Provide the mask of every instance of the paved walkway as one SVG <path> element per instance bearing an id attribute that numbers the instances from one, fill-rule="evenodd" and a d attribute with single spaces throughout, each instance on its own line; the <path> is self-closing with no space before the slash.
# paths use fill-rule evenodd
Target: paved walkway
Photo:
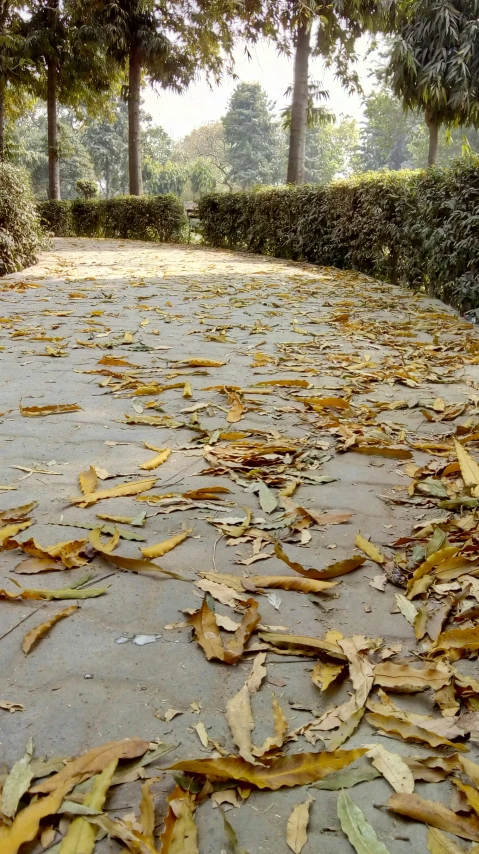
<path id="1" fill-rule="evenodd" d="M 252 654 L 235 667 L 208 660 L 192 636 L 183 610 L 201 606 L 200 573 L 299 577 L 273 555 L 273 539 L 278 536 L 290 560 L 318 569 L 362 553 L 354 545 L 359 531 L 386 554 L 385 568 L 373 560 L 343 577 L 329 595 L 313 596 L 274 587 L 256 595 L 251 580 L 244 594 L 258 600 L 262 626 L 319 639 L 329 630 L 376 639 L 387 660 L 416 663 L 414 630 L 397 606 L 409 546 L 389 548 L 396 539 L 410 536 L 413 526 L 447 514 L 436 505 L 445 496 L 430 486 L 443 460 L 433 442 L 446 441 L 444 457 L 456 426 L 477 418 L 479 376 L 471 328 L 439 303 L 372 281 L 361 275 L 200 248 L 74 239 L 56 241 L 35 267 L 0 280 L 1 456 L 0 509 L 36 502 L 34 526 L 17 535 L 23 541 L 32 536 L 42 546 L 86 538 L 101 515 L 133 518 L 146 511 L 144 527 L 118 522 L 118 526 L 145 541 L 122 539 L 113 553 L 140 558 L 139 550 L 191 528 L 191 536 L 155 562 L 190 582 L 120 570 L 98 556 L 83 568 L 29 575 L 12 574 L 17 565 L 32 558 L 16 549 L 1 552 L 2 586 L 13 592 L 13 579 L 33 588 L 61 588 L 91 570 L 109 586 L 106 595 L 85 600 L 26 656 L 21 645 L 26 632 L 72 603 L 2 602 L 0 608 L 2 679 L 0 701 L 24 704 L 23 713 L 0 712 L 1 757 L 9 766 L 22 754 L 27 737 L 33 736 L 37 756 L 73 756 L 105 741 L 134 735 L 179 745 L 163 762 L 205 758 L 236 750 L 225 717 L 226 702 L 241 688 L 251 669 Z M 315 658 L 267 651 L 267 679 L 252 700 L 256 745 L 272 734 L 272 694 L 277 697 L 292 731 L 307 727 L 285 750 L 296 753 L 322 749 L 334 733 L 308 729 L 324 712 L 348 700 L 353 685 L 344 679 L 322 693 L 310 678 Z M 248 854 L 287 853 L 286 822 L 293 807 L 307 799 L 305 787 L 254 793 L 227 814 Z M 383 776 L 348 790 L 391 854 L 427 851 L 426 828 L 379 808 L 394 792 Z M 352 850 L 338 824 L 336 792 L 310 789 L 314 799 L 305 854 L 336 854 Z M 99 470 L 98 490 L 155 476 L 157 485 L 142 495 L 107 499 L 83 508 L 69 501 L 80 494 L 79 475 L 93 467 Z M 442 751 L 383 736 L 365 718 L 342 747 L 379 743 L 398 755 L 428 757 Z M 200 854 L 229 851 L 219 812 L 208 799 L 197 811 Z M 122 815 L 138 808 L 138 783 L 116 788 L 109 804 Z M 430 691 L 397 698 L 400 707 L 441 718 Z M 416 793 L 450 805 L 453 785 L 417 782 Z M 28 407 L 73 404 L 80 408 L 65 414 L 28 418 Z M 167 774 L 154 787 L 159 826 L 172 780 Z M 219 614 L 240 621 L 242 611 L 217 602 L 225 592 L 209 586 Z M 172 449 L 168 460 L 151 472 L 140 467 L 162 449 Z M 213 522 L 223 519 L 240 528 L 233 537 Z M 183 495 L 205 487 L 225 487 L 229 492 Z M 248 529 L 241 525 L 247 507 L 253 516 Z M 254 634 L 249 647 L 260 648 L 262 640 Z M 168 709 L 183 712 L 165 722 Z M 391 445 L 404 453 L 387 457 Z M 429 481 L 420 468 L 429 465 Z"/>

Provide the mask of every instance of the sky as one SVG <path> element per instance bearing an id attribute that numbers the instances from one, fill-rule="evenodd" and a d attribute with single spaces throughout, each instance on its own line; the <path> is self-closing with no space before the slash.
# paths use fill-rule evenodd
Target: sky
<path id="1" fill-rule="evenodd" d="M 200 125 L 220 119 L 226 112 L 231 95 L 238 82 L 259 82 L 266 91 L 270 101 L 275 102 L 277 111 L 287 105 L 286 90 L 293 80 L 293 59 L 279 55 L 271 42 L 263 42 L 250 49 L 253 58 L 248 59 L 243 45 L 239 44 L 234 52 L 236 80 L 226 76 L 221 85 L 211 89 L 204 76 L 193 83 L 185 93 L 180 94 L 164 91 L 154 91 L 150 86 L 143 91 L 144 109 L 152 115 L 154 123 L 162 126 L 174 140 L 178 140 Z M 324 70 L 320 59 L 314 58 L 311 63 L 310 80 L 321 80 L 330 94 L 329 106 L 336 115 L 351 115 L 360 121 L 362 114 L 362 103 L 359 95 L 348 95 L 332 73 Z M 360 40 L 358 47 L 359 60 L 357 67 L 365 91 L 370 91 L 373 84 L 369 77 L 371 61 L 365 57 L 367 46 L 366 40 Z"/>

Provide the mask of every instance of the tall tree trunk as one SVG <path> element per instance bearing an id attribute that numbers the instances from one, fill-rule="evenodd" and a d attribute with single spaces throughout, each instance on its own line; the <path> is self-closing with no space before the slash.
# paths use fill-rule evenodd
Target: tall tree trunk
<path id="1" fill-rule="evenodd" d="M 129 62 L 128 120 L 129 124 L 129 194 L 138 196 L 142 194 L 141 149 L 140 107 L 141 74 L 142 68 L 140 51 L 137 46 L 133 45 L 130 51 Z"/>
<path id="2" fill-rule="evenodd" d="M 5 159 L 5 84 L 3 79 L 0 79 L 0 162 Z"/>
<path id="3" fill-rule="evenodd" d="M 48 136 L 48 165 L 49 187 L 49 199 L 56 200 L 60 200 L 61 196 L 60 189 L 60 178 L 57 117 L 57 67 L 55 61 L 49 60 L 47 64 L 47 114 Z"/>
<path id="4" fill-rule="evenodd" d="M 308 106 L 308 92 L 310 44 L 311 30 L 304 24 L 300 24 L 297 31 L 294 76 L 293 101 L 292 106 L 289 151 L 287 179 L 287 183 L 300 184 L 304 183 L 305 169 L 305 153 Z"/>
<path id="5" fill-rule="evenodd" d="M 435 120 L 431 118 L 429 111 L 426 111 L 426 122 L 428 127 L 429 133 L 428 167 L 434 166 L 437 162 L 438 146 L 439 124 Z"/>

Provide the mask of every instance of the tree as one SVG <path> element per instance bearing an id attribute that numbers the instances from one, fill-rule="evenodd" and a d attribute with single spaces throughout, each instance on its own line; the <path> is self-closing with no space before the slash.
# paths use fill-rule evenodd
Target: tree
<path id="1" fill-rule="evenodd" d="M 78 0 L 31 0 L 29 17 L 23 23 L 25 57 L 35 66 L 29 84 L 47 103 L 48 147 L 48 177 L 49 199 L 61 199 L 58 124 L 58 103 L 73 107 L 95 109 L 101 104 L 110 88 L 114 74 L 111 66 L 107 67 L 101 41 L 98 33 L 86 32 L 82 25 L 82 3 Z"/>
<path id="2" fill-rule="evenodd" d="M 338 122 L 316 126 L 308 129 L 306 139 L 305 178 L 307 183 L 317 183 L 324 184 L 328 183 L 340 175 L 345 176 L 352 171 L 352 165 L 358 144 L 358 132 L 355 119 L 344 117 Z"/>
<path id="3" fill-rule="evenodd" d="M 357 75 L 350 70 L 350 62 L 354 57 L 354 47 L 357 38 L 365 32 L 385 30 L 391 27 L 394 16 L 395 0 L 310 0 L 306 3 L 301 0 L 269 0 L 264 16 L 269 20 L 270 31 L 282 50 L 289 52 L 294 51 L 295 61 L 287 179 L 288 183 L 303 183 L 305 176 L 304 166 L 309 99 L 309 64 L 311 55 L 322 55 L 329 64 L 334 64 L 339 76 L 347 86 L 358 85 Z"/>
<path id="4" fill-rule="evenodd" d="M 7 118 L 19 116 L 31 102 L 24 85 L 29 78 L 29 72 L 25 66 L 24 47 L 24 39 L 22 35 L 22 18 L 20 13 L 21 5 L 11 0 L 0 0 L 0 162 L 6 157 L 5 144 L 5 130 Z"/>
<path id="5" fill-rule="evenodd" d="M 213 172 L 212 164 L 206 158 L 198 158 L 193 164 L 190 173 L 190 178 L 191 188 L 194 196 L 200 196 L 214 191 L 216 187 L 216 179 Z"/>
<path id="6" fill-rule="evenodd" d="M 428 166 L 434 165 L 437 159 L 439 131 L 441 125 L 450 126 L 461 125 L 479 127 L 479 0 L 408 0 L 404 4 L 398 33 L 393 42 L 388 71 L 393 90 L 401 98 L 405 108 L 424 112 L 429 135 Z"/>
<path id="7" fill-rule="evenodd" d="M 409 112 L 407 115 L 400 100 L 396 98 L 390 89 L 383 86 L 364 98 L 364 120 L 360 135 L 360 147 L 357 158 L 359 168 L 363 171 L 376 170 L 386 168 L 393 170 L 398 170 L 410 166 L 410 153 L 408 147 L 412 135 L 417 125 L 422 124 L 417 114 Z"/>
<path id="8" fill-rule="evenodd" d="M 89 152 L 94 164 L 96 174 L 106 198 L 128 192 L 128 115 L 126 103 L 119 98 L 111 108 L 111 115 L 104 118 L 88 117 L 82 132 L 82 141 Z"/>
<path id="9" fill-rule="evenodd" d="M 243 5 L 229 0 L 144 0 L 90 0 L 90 25 L 103 27 L 106 34 L 110 55 L 128 72 L 129 156 L 129 173 L 130 193 L 136 195 L 142 194 L 140 103 L 142 78 L 146 78 L 151 83 L 178 91 L 186 87 L 200 68 L 206 70 L 207 74 L 218 80 L 233 43 L 232 24 L 235 13 Z"/>
<path id="10" fill-rule="evenodd" d="M 195 129 L 182 140 L 176 147 L 175 156 L 183 162 L 193 162 L 198 159 L 205 160 L 210 164 L 212 174 L 218 186 L 227 188 L 230 192 L 235 188 L 231 175 L 231 168 L 225 136 L 225 130 L 222 121 L 206 123 Z"/>
<path id="11" fill-rule="evenodd" d="M 230 178 L 244 189 L 260 184 L 269 183 L 272 177 L 272 163 L 274 155 L 274 125 L 271 110 L 268 103 L 266 94 L 259 83 L 240 83 L 236 88 L 230 100 L 228 111 L 223 119 L 225 138 L 228 148 L 228 158 L 230 165 Z"/>

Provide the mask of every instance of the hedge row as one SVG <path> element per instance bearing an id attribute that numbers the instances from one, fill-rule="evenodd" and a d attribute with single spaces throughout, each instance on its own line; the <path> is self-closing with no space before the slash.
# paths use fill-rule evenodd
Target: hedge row
<path id="1" fill-rule="evenodd" d="M 96 199 L 67 201 L 45 201 L 38 204 L 41 221 L 44 228 L 59 237 L 77 236 L 82 237 L 98 237 L 128 239 L 162 242 L 178 242 L 184 237 L 186 221 L 183 206 L 177 197 L 172 195 L 146 197 L 127 196 L 103 200 Z"/>
<path id="2" fill-rule="evenodd" d="M 199 209 L 204 239 L 210 245 L 244 250 L 323 265 L 354 269 L 375 277 L 423 290 L 463 310 L 479 307 L 479 160 L 462 161 L 450 169 L 433 169 L 426 172 L 397 172 L 371 173 L 327 185 L 261 189 L 251 192 L 206 196 L 201 199 Z"/>
<path id="3" fill-rule="evenodd" d="M 22 170 L 0 161 L 0 276 L 20 270 L 34 262 L 37 250 L 42 246 L 42 233 L 34 201 L 27 176 Z"/>

